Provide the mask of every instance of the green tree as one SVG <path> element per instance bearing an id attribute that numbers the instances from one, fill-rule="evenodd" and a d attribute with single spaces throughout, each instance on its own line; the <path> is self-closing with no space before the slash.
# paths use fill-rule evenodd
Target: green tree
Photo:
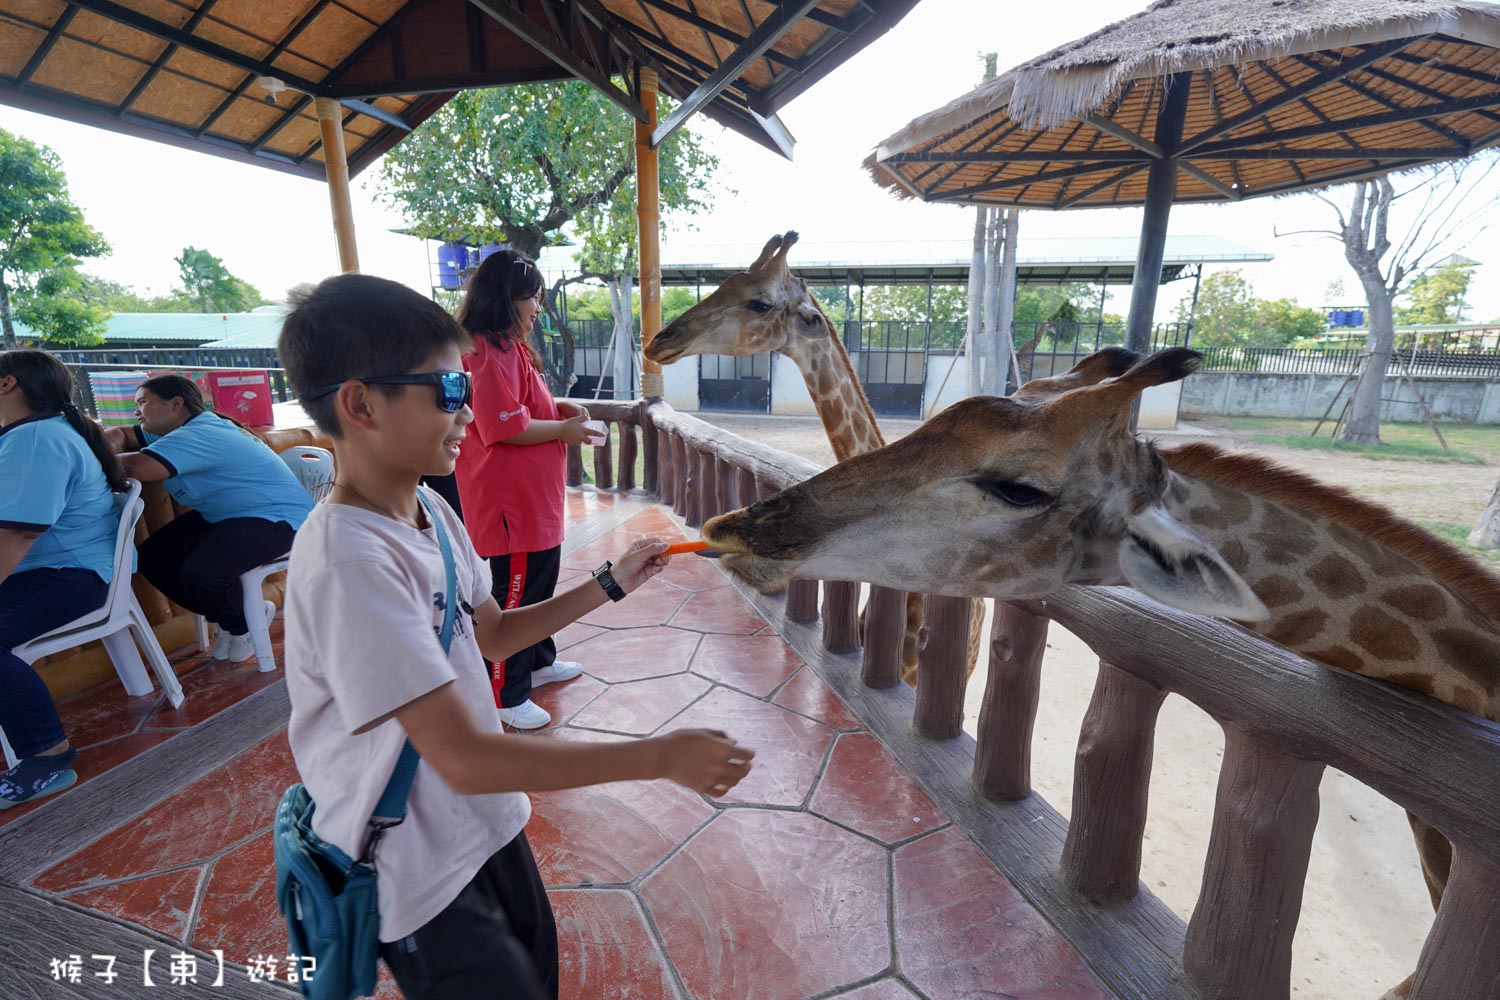
<path id="1" fill-rule="evenodd" d="M 1254 300 L 1254 326 L 1252 332 L 1243 345 L 1250 347 L 1278 347 L 1285 346 L 1296 340 L 1311 338 L 1325 329 L 1324 317 L 1318 310 L 1302 306 L 1293 299 L 1283 298 L 1274 300 Z"/>
<path id="2" fill-rule="evenodd" d="M 1406 302 L 1394 309 L 1395 322 L 1401 324 L 1442 324 L 1459 322 L 1468 303 L 1466 297 L 1473 274 L 1473 264 L 1450 261 L 1415 278 L 1401 296 Z"/>
<path id="3" fill-rule="evenodd" d="M 378 184 L 382 197 L 405 216 L 416 235 L 442 240 L 505 241 L 532 258 L 565 231 L 578 245 L 582 272 L 552 286 L 544 308 L 563 339 L 562 364 L 556 367 L 548 351 L 549 378 L 556 392 L 571 381 L 574 339 L 560 317 L 557 298 L 563 283 L 595 278 L 610 286 L 616 324 L 626 323 L 625 307 L 634 299 L 627 285 L 636 268 L 634 125 L 611 101 L 584 83 L 567 82 L 462 91 L 384 158 Z M 665 218 L 705 209 L 718 162 L 691 129 L 679 129 L 659 150 L 659 200 Z M 657 108 L 664 118 L 671 103 L 662 97 Z"/>
<path id="4" fill-rule="evenodd" d="M 1202 279 L 1195 311 L 1191 310 L 1190 301 L 1185 299 L 1176 306 L 1174 320 L 1185 325 L 1192 317 L 1192 341 L 1195 346 L 1212 347 L 1242 347 L 1255 330 L 1256 304 L 1251 287 L 1239 270 L 1214 271 Z"/>
<path id="5" fill-rule="evenodd" d="M 182 287 L 176 296 L 186 308 L 165 311 L 212 313 L 243 312 L 269 303 L 256 288 L 231 273 L 221 259 L 207 250 L 188 246 L 174 260 L 178 265 Z"/>
<path id="6" fill-rule="evenodd" d="M 129 312 L 133 313 L 167 311 L 159 308 L 160 298 L 147 298 L 136 291 L 133 287 L 112 280 L 89 274 L 81 274 L 81 293 L 84 299 L 109 312 Z"/>
<path id="7" fill-rule="evenodd" d="M 73 344 L 97 343 L 108 312 L 77 296 L 83 279 L 78 267 L 82 259 L 108 254 L 110 248 L 100 233 L 87 224 L 80 209 L 71 201 L 60 159 L 52 150 L 0 129 L 0 331 L 7 349 L 17 344 L 13 320 L 18 320 L 54 342 Z"/>

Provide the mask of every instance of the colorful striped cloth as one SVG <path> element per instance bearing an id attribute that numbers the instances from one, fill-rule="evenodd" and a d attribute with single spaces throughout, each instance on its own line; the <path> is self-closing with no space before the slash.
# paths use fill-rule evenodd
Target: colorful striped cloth
<path id="1" fill-rule="evenodd" d="M 142 382 L 153 376 L 167 374 L 179 374 L 193 380 L 200 389 L 206 409 L 214 410 L 212 395 L 206 383 L 204 371 L 191 371 L 166 369 L 145 371 L 89 371 L 88 375 L 93 394 L 98 420 L 104 426 L 125 426 L 135 424 L 135 392 Z"/>

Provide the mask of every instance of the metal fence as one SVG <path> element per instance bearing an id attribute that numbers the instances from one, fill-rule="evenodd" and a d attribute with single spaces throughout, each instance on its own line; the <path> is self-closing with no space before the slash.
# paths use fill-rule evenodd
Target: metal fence
<path id="1" fill-rule="evenodd" d="M 1351 374 L 1356 372 L 1366 352 L 1363 348 L 1324 349 L 1258 348 L 1199 348 L 1204 354 L 1203 370 L 1253 373 L 1296 374 Z M 1399 372 L 1402 361 L 1413 375 L 1493 378 L 1500 377 L 1500 351 L 1408 349 L 1395 350 L 1391 372 Z"/>
<path id="2" fill-rule="evenodd" d="M 277 402 L 288 402 L 294 398 L 274 348 L 219 349 L 215 348 L 161 348 L 157 349 L 120 349 L 56 350 L 52 352 L 72 370 L 75 382 L 74 403 L 97 420 L 99 414 L 89 372 L 119 372 L 124 371 L 177 372 L 218 371 L 234 369 L 259 369 L 268 373 L 272 392 Z"/>

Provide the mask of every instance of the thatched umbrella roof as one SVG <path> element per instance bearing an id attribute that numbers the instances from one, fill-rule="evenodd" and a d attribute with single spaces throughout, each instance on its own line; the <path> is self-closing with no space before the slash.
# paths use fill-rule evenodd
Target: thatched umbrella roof
<path id="1" fill-rule="evenodd" d="M 1435 0 L 1161 0 L 1149 9 L 1032 60 L 913 121 L 881 143 L 866 164 L 877 182 L 906 197 L 963 204 L 997 204 L 1057 208 L 1144 204 L 1151 162 L 1170 159 L 1177 164 L 1175 202 L 1229 201 L 1314 187 L 1465 156 L 1500 142 L 1500 4 Z M 1164 109 L 1185 102 L 1180 138 L 1160 131 Z"/>

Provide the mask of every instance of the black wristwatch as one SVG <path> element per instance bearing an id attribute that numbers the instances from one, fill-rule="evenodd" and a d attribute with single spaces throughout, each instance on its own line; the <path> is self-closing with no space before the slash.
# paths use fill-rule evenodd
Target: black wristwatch
<path id="1" fill-rule="evenodd" d="M 592 575 L 611 600 L 617 602 L 623 600 L 627 595 L 614 578 L 611 571 L 613 565 L 611 561 L 606 561 L 602 566 L 592 571 Z"/>

